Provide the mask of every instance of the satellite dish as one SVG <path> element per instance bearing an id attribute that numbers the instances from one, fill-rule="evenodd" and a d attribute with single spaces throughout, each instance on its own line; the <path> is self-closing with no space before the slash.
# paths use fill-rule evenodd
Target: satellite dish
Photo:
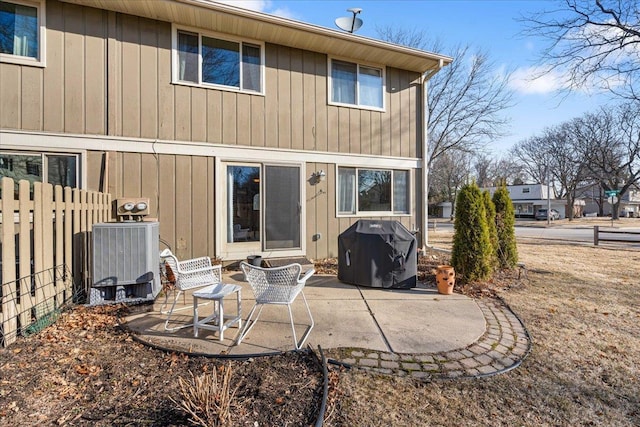
<path id="1" fill-rule="evenodd" d="M 363 21 L 355 16 L 360 13 L 361 13 L 362 9 L 360 8 L 351 8 L 346 10 L 353 13 L 353 17 L 340 17 L 335 20 L 336 26 L 345 31 L 352 33 L 358 30 L 363 25 Z"/>

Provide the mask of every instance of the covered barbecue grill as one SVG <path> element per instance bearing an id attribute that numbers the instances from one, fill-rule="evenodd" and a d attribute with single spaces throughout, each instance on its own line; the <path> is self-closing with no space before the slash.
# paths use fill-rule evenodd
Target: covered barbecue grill
<path id="1" fill-rule="evenodd" d="M 414 235 L 400 223 L 396 221 L 359 220 L 338 236 L 338 279 L 344 282 L 356 285 L 387 288 L 411 288 L 416 286 L 417 276 L 417 243 Z"/>

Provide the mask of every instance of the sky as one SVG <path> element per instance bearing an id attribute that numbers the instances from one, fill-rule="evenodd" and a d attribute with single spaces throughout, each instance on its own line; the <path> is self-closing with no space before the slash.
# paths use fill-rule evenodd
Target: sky
<path id="1" fill-rule="evenodd" d="M 532 81 L 533 70 L 540 65 L 537 61 L 541 50 L 546 46 L 547 41 L 521 35 L 525 25 L 517 20 L 522 16 L 552 8 L 554 4 L 549 0 L 403 0 L 389 1 L 335 0 L 313 1 L 291 0 L 230 0 L 224 2 L 238 6 L 337 30 L 335 18 L 353 16 L 347 9 L 357 7 L 363 10 L 358 16 L 365 23 L 355 34 L 378 39 L 376 28 L 392 27 L 423 31 L 429 36 L 441 41 L 445 50 L 436 53 L 452 56 L 453 48 L 458 45 L 466 45 L 485 51 L 495 63 L 497 72 L 512 71 L 510 86 L 514 93 L 513 106 L 503 114 L 511 120 L 508 135 L 487 145 L 487 153 L 497 157 L 504 156 L 509 149 L 519 141 L 539 134 L 547 127 L 556 125 L 588 112 L 593 112 L 608 101 L 604 94 L 577 92 L 569 94 L 559 91 L 558 80 L 551 75 Z"/>

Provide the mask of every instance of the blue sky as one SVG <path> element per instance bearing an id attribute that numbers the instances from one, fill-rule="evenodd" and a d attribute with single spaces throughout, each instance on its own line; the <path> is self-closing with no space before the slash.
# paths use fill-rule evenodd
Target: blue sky
<path id="1" fill-rule="evenodd" d="M 336 17 L 351 16 L 347 9 L 355 7 L 361 8 L 362 12 L 358 16 L 365 22 L 357 34 L 368 37 L 378 38 L 376 27 L 402 27 L 424 31 L 435 39 L 441 40 L 446 48 L 467 44 L 487 52 L 500 70 L 513 70 L 510 86 L 514 91 L 514 106 L 504 114 L 511 119 L 510 135 L 492 143 L 487 147 L 490 154 L 499 156 L 520 140 L 539 133 L 545 128 L 595 110 L 607 101 L 603 95 L 584 93 L 562 94 L 558 92 L 558 80 L 549 75 L 535 81 L 531 80 L 538 53 L 545 45 L 545 41 L 520 35 L 524 25 L 516 20 L 523 15 L 552 8 L 555 4 L 551 1 L 517 0 L 493 0 L 363 1 L 359 0 L 339 1 L 258 0 L 254 1 L 231 0 L 227 3 L 337 30 L 334 21 Z M 453 53 L 445 50 L 437 53 L 448 55 Z"/>

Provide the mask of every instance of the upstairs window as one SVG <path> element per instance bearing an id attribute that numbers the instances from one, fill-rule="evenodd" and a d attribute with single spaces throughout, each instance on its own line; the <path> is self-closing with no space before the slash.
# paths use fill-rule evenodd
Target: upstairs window
<path id="1" fill-rule="evenodd" d="M 331 60 L 331 74 L 330 78 L 331 90 L 331 103 L 343 104 L 376 109 L 384 109 L 383 97 L 384 89 L 382 69 L 338 60 Z"/>
<path id="2" fill-rule="evenodd" d="M 202 85 L 209 85 L 236 90 L 258 93 L 262 93 L 263 58 L 261 45 L 239 41 L 229 40 L 193 32 L 181 30 L 175 30 L 175 48 L 174 52 L 176 68 L 174 75 L 174 82 Z"/>
<path id="3" fill-rule="evenodd" d="M 523 188 L 522 189 L 522 193 L 525 194 L 530 192 L 530 188 L 529 187 L 525 187 Z"/>
<path id="4" fill-rule="evenodd" d="M 44 65 L 43 55 L 44 19 L 44 5 L 42 0 L 32 1 L 9 1 L 1 0 L 0 5 L 0 61 L 34 65 Z"/>

